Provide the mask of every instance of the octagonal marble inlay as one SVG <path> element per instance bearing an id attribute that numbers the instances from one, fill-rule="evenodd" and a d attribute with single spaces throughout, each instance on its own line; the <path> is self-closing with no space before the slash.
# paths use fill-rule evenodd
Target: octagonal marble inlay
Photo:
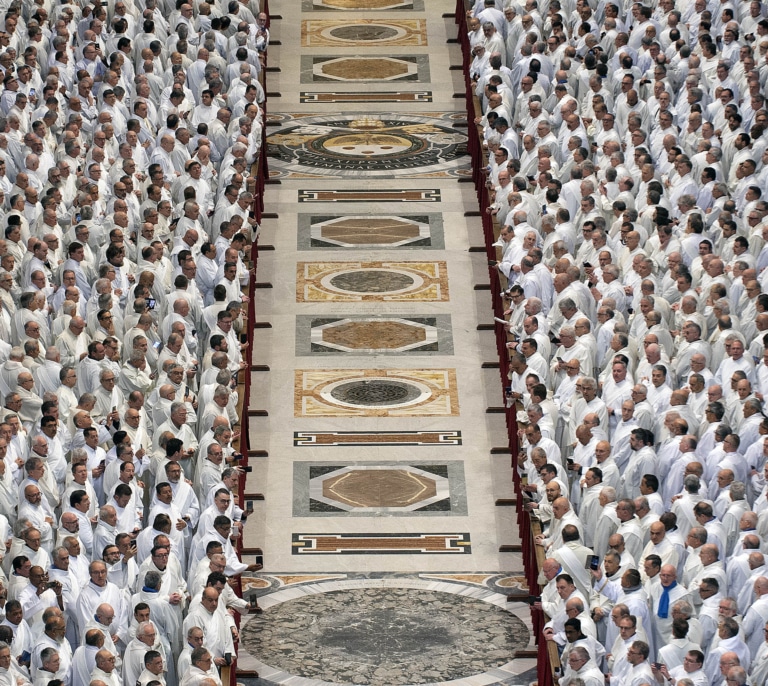
<path id="1" fill-rule="evenodd" d="M 310 483 L 310 495 L 313 499 L 347 511 L 374 511 L 382 512 L 415 510 L 447 497 L 449 493 L 448 479 L 408 465 L 401 467 L 371 465 L 372 466 L 345 467 L 334 472 L 312 479 Z"/>
<path id="2" fill-rule="evenodd" d="M 346 247 L 375 246 L 375 245 L 397 247 L 411 242 L 417 238 L 424 238 L 430 236 L 428 224 L 401 217 L 387 217 L 349 216 L 320 222 L 312 225 L 311 232 L 312 237 L 332 244 Z"/>
<path id="3" fill-rule="evenodd" d="M 466 484 L 463 460 L 413 461 L 334 462 L 300 461 L 294 462 L 293 486 L 293 517 L 330 516 L 392 517 L 401 516 L 459 516 L 467 514 Z"/>
<path id="4" fill-rule="evenodd" d="M 428 55 L 399 55 L 395 57 L 387 55 L 369 55 L 339 56 L 335 55 L 321 56 L 304 55 L 301 59 L 301 83 L 319 82 L 382 83 L 397 81 L 429 82 Z"/>
<path id="5" fill-rule="evenodd" d="M 396 316 L 344 314 L 322 317 L 310 315 L 297 315 L 296 336 L 296 355 L 383 355 L 454 354 L 450 315 L 413 315 L 401 317 Z"/>
<path id="6" fill-rule="evenodd" d="M 337 249 L 357 250 L 361 248 L 391 250 L 444 249 L 444 235 L 442 216 L 436 213 L 410 214 L 308 214 L 299 213 L 298 217 L 297 246 L 299 250 L 320 249 Z"/>
<path id="7" fill-rule="evenodd" d="M 358 349 L 374 350 L 379 349 L 395 351 L 402 351 L 422 346 L 426 343 L 437 343 L 437 333 L 436 328 L 402 320 L 386 320 L 364 319 L 355 321 L 345 320 L 315 328 L 312 332 L 313 342 L 347 351 Z"/>
<path id="8" fill-rule="evenodd" d="M 417 74 L 415 65 L 406 61 L 385 57 L 357 58 L 338 58 L 330 60 L 322 64 L 316 73 L 325 77 L 343 81 L 358 81 L 356 82 L 375 80 L 387 81 Z"/>

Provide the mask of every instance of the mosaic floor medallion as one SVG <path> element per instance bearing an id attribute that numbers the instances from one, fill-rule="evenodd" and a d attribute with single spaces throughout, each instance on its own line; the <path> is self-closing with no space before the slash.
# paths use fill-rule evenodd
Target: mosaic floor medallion
<path id="1" fill-rule="evenodd" d="M 293 515 L 297 517 L 312 516 L 382 516 L 467 515 L 467 506 L 463 461 L 438 462 L 390 462 L 334 464 L 311 462 L 294 462 L 294 484 Z"/>
<path id="2" fill-rule="evenodd" d="M 366 45 L 377 46 L 427 46 L 426 19 L 357 19 L 352 22 L 340 20 L 312 20 L 302 20 L 301 27 L 302 47 L 353 47 Z"/>
<path id="3" fill-rule="evenodd" d="M 354 114 L 301 116 L 285 115 L 279 130 L 269 136 L 267 140 L 271 158 L 270 167 L 276 176 L 298 176 L 302 178 L 325 177 L 355 177 L 364 176 L 387 178 L 451 176 L 468 165 L 466 150 L 466 136 L 453 128 L 455 113 L 433 116 L 391 114 L 387 115 Z"/>
<path id="4" fill-rule="evenodd" d="M 341 11 L 358 10 L 356 11 L 377 10 L 400 10 L 423 11 L 424 7 L 423 0 L 302 0 L 302 11 L 321 11 L 326 10 Z"/>
<path id="5" fill-rule="evenodd" d="M 400 317 L 350 315 L 331 317 L 316 317 L 309 315 L 301 315 L 297 317 L 296 355 L 340 355 L 344 354 L 365 355 L 398 354 L 453 354 L 451 334 L 450 315 Z"/>
<path id="6" fill-rule="evenodd" d="M 294 409 L 296 417 L 345 416 L 401 417 L 408 416 L 457 416 L 459 411 L 455 369 L 399 370 L 395 369 L 373 370 L 338 369 L 334 370 L 296 370 L 295 375 L 295 388 Z"/>
<path id="7" fill-rule="evenodd" d="M 258 660 L 260 676 L 272 682 L 289 680 L 296 686 L 324 683 L 338 683 L 383 686 L 436 683 L 464 679 L 455 684 L 489 684 L 513 676 L 515 651 L 528 647 L 530 631 L 522 619 L 503 608 L 503 596 L 462 584 L 443 584 L 450 590 L 436 591 L 413 588 L 350 588 L 298 596 L 280 591 L 260 598 L 265 613 L 251 618 L 242 629 L 242 640 L 247 651 Z M 344 582 L 329 582 L 329 586 L 345 586 Z M 267 604 L 277 595 L 279 604 Z"/>
<path id="8" fill-rule="evenodd" d="M 445 302 L 449 300 L 448 282 L 445 262 L 398 262 L 373 261 L 369 262 L 300 262 L 297 266 L 297 302 L 363 302 L 367 301 L 406 302 Z"/>
<path id="9" fill-rule="evenodd" d="M 341 248 L 358 249 L 414 249 L 418 248 L 439 249 L 444 248 L 442 217 L 439 213 L 430 214 L 396 215 L 376 215 L 372 214 L 352 215 L 314 215 L 300 214 L 298 218 L 298 249 L 312 249 L 316 248 L 337 249 Z"/>

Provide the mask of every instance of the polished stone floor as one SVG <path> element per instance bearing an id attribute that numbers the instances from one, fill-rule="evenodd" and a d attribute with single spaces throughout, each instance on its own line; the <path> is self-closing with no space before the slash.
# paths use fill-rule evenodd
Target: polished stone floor
<path id="1" fill-rule="evenodd" d="M 264 572 L 246 581 L 247 593 L 257 593 L 265 612 L 246 623 L 239 667 L 260 672 L 258 686 L 348 684 L 528 684 L 536 660 L 516 652 L 531 647 L 528 604 L 507 602 L 507 594 L 526 596 L 519 554 L 499 551 L 517 542 L 515 508 L 495 506 L 512 496 L 510 456 L 491 449 L 507 444 L 502 415 L 486 411 L 502 404 L 498 370 L 483 364 L 496 359 L 494 335 L 477 327 L 492 322 L 490 295 L 474 285 L 488 283 L 487 263 L 473 248 L 483 243 L 476 198 L 467 176 L 466 123 L 461 72 L 449 68 L 461 62 L 452 19 L 443 16 L 454 4 L 419 0 L 271 0 L 270 11 L 283 17 L 271 25 L 270 67 L 280 67 L 267 73 L 270 178 L 259 243 L 275 248 L 259 255 L 251 406 L 250 445 L 257 452 L 245 492 L 265 494 L 246 529 L 245 544 L 264 550 Z"/>

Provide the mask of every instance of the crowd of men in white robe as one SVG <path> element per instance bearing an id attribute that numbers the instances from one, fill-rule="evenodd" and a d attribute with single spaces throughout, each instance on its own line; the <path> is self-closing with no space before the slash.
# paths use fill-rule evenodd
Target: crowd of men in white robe
<path id="1" fill-rule="evenodd" d="M 499 226 L 497 269 L 504 288 L 510 362 L 507 402 L 519 404 L 520 472 L 526 476 L 522 504 L 543 527 L 534 544 L 545 549 L 540 596 L 531 602 L 549 618 L 540 640 L 555 642 L 561 658 L 561 686 L 637 686 L 672 683 L 681 686 L 762 686 L 768 682 L 768 468 L 768 181 L 768 12 L 760 0 L 667 0 L 632 2 L 581 0 L 476 0 L 468 11 L 469 81 L 482 110 L 474 122 L 487 154 L 488 210 Z"/>
<path id="2" fill-rule="evenodd" d="M 242 562 L 234 548 L 250 510 L 237 506 L 244 474 L 236 448 L 240 427 L 238 385 L 248 369 L 246 334 L 247 291 L 252 275 L 244 260 L 259 232 L 253 204 L 258 188 L 254 174 L 261 149 L 264 91 L 259 82 L 269 40 L 267 18 L 255 0 L 111 0 L 104 2 L 0 1 L 0 540 L 0 686 L 222 686 L 218 669 L 234 661 L 238 614 L 261 612 L 236 594 L 238 576 L 261 566 Z"/>

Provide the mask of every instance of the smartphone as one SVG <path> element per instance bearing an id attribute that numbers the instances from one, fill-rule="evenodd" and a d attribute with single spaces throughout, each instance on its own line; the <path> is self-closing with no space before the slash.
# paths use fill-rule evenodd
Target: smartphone
<path id="1" fill-rule="evenodd" d="M 157 341 L 153 343 L 153 347 L 157 350 L 158 350 L 158 352 L 162 345 L 162 343 L 161 341 Z"/>
<path id="2" fill-rule="evenodd" d="M 599 556 L 595 555 L 587 555 L 585 562 L 585 569 L 589 569 L 595 572 L 599 567 Z"/>
<path id="3" fill-rule="evenodd" d="M 658 662 L 653 662 L 655 663 L 652 663 L 654 668 L 657 670 L 661 670 L 662 666 L 662 663 Z"/>
<path id="4" fill-rule="evenodd" d="M 103 468 L 104 468 L 106 464 L 106 460 L 104 459 L 100 461 L 99 466 Z"/>
<path id="5" fill-rule="evenodd" d="M 227 665 L 231 665 L 232 661 L 232 654 L 228 652 L 224 655 L 225 662 Z"/>
<path id="6" fill-rule="evenodd" d="M 117 411 L 117 407 L 116 406 L 112 406 L 111 412 L 114 413 Z"/>
<path id="7" fill-rule="evenodd" d="M 246 504 L 246 512 L 253 512 L 254 510 L 254 505 L 252 500 L 248 500 Z"/>
<path id="8" fill-rule="evenodd" d="M 569 468 L 574 464 L 574 459 L 569 457 L 570 458 L 566 458 L 567 464 Z"/>
<path id="9" fill-rule="evenodd" d="M 19 658 L 19 662 L 22 663 L 26 664 L 30 662 L 31 657 L 31 653 L 26 650 L 21 653 L 21 654 Z"/>
<path id="10" fill-rule="evenodd" d="M 78 212 L 75 216 L 76 222 L 78 222 L 78 224 L 81 220 L 81 213 Z"/>
<path id="11" fill-rule="evenodd" d="M 556 358 L 558 362 L 563 363 L 566 361 L 561 357 L 557 356 L 559 357 Z"/>
<path id="12" fill-rule="evenodd" d="M 262 564 L 263 566 L 263 555 L 256 555 L 255 558 L 256 564 Z"/>
<path id="13" fill-rule="evenodd" d="M 137 547 L 137 543 L 136 540 L 131 540 L 130 544 L 130 548 L 134 549 L 134 551 Z"/>
<path id="14" fill-rule="evenodd" d="M 56 582 L 54 581 L 50 581 L 46 583 L 46 588 L 48 589 L 52 589 L 56 587 Z"/>
<path id="15" fill-rule="evenodd" d="M 148 298 L 150 299 L 147 299 L 147 305 L 148 309 L 152 310 L 155 309 L 156 304 L 156 300 L 152 298 Z"/>
<path id="16" fill-rule="evenodd" d="M 29 92 L 29 96 L 32 97 L 34 97 L 36 92 L 35 88 L 31 88 Z"/>
<path id="17" fill-rule="evenodd" d="M 531 605 L 541 601 L 541 596 L 529 596 L 527 599 L 528 604 Z"/>
<path id="18" fill-rule="evenodd" d="M 593 265 L 589 262 L 584 262 L 583 265 L 586 268 L 591 268 L 592 266 Z"/>

